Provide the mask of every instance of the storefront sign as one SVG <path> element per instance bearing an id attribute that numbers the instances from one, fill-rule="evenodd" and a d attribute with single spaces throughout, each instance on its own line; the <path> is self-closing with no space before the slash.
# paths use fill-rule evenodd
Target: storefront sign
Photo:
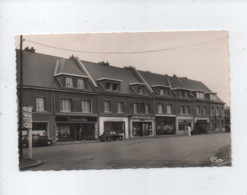
<path id="1" fill-rule="evenodd" d="M 32 123 L 23 123 L 23 128 L 32 129 Z"/>
<path id="2" fill-rule="evenodd" d="M 32 107 L 23 107 L 22 113 L 23 117 L 23 128 L 32 129 Z"/>

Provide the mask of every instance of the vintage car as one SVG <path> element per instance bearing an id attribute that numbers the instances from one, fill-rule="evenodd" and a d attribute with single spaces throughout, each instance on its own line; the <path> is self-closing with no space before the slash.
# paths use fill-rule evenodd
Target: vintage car
<path id="1" fill-rule="evenodd" d="M 51 139 L 47 136 L 36 135 L 32 135 L 32 145 L 33 147 L 42 146 L 51 146 L 53 143 Z M 24 135 L 22 141 L 23 148 L 24 147 L 28 147 L 29 142 L 28 137 L 27 135 Z"/>
<path id="2" fill-rule="evenodd" d="M 110 141 L 121 140 L 119 141 L 123 140 L 123 135 L 114 131 L 108 131 L 104 132 L 101 136 L 99 136 L 100 141 Z"/>

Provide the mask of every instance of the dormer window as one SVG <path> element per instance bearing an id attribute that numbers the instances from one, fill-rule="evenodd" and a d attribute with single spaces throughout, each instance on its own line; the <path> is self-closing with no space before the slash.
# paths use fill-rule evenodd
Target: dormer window
<path id="1" fill-rule="evenodd" d="M 120 89 L 119 84 L 120 83 L 107 82 L 106 83 L 106 89 L 108 90 L 119 91 L 119 87 Z"/>
<path id="2" fill-rule="evenodd" d="M 113 83 L 113 88 L 112 86 L 113 90 L 118 90 L 119 86 L 118 88 L 119 85 L 117 83 Z"/>
<path id="3" fill-rule="evenodd" d="M 211 100 L 215 100 L 216 98 L 216 94 L 210 94 L 210 98 Z"/>
<path id="4" fill-rule="evenodd" d="M 111 89 L 112 87 L 112 83 L 108 82 L 106 84 L 106 89 Z"/>
<path id="5" fill-rule="evenodd" d="M 196 94 L 196 98 L 200 99 L 204 99 L 204 93 L 202 92 L 197 91 Z"/>
<path id="6" fill-rule="evenodd" d="M 82 79 L 77 79 L 77 88 L 84 89 L 85 89 L 85 81 Z"/>
<path id="7" fill-rule="evenodd" d="M 142 86 L 138 86 L 137 89 L 137 93 L 139 94 L 143 94 L 143 87 Z"/>
<path id="8" fill-rule="evenodd" d="M 189 97 L 188 93 L 189 95 L 188 91 L 182 90 L 180 92 L 180 97 L 184 98 L 188 98 Z"/>
<path id="9" fill-rule="evenodd" d="M 68 77 L 66 77 L 65 82 L 65 86 L 71 88 L 73 87 L 73 82 L 72 78 Z"/>
<path id="10" fill-rule="evenodd" d="M 160 89 L 160 94 L 161 96 L 164 95 L 164 89 Z"/>

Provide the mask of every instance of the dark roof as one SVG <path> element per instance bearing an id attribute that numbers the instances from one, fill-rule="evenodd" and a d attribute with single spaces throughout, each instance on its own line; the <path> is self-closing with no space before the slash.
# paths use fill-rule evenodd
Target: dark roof
<path id="1" fill-rule="evenodd" d="M 55 88 L 62 88 L 54 76 L 55 73 L 66 73 L 78 75 L 86 75 L 86 73 L 80 68 L 75 60 L 71 59 L 66 59 L 54 56 L 36 53 L 25 51 L 23 51 L 23 85 L 30 86 L 42 87 Z M 121 93 L 132 94 L 134 93 L 129 86 L 129 83 L 140 82 L 140 81 L 131 70 L 112 66 L 107 66 L 96 63 L 85 61 L 81 61 L 96 83 L 97 79 L 105 77 L 113 79 L 122 80 L 120 83 Z M 17 61 L 18 65 L 17 78 L 19 84 L 19 64 L 20 52 L 21 51 L 17 50 Z M 59 60 L 57 71 L 56 68 L 57 60 Z"/>
<path id="2" fill-rule="evenodd" d="M 167 75 L 162 75 L 154 73 L 153 73 L 146 71 L 140 71 L 138 70 L 141 75 L 144 79 L 151 87 L 155 85 L 160 85 L 169 86 L 168 77 Z"/>
<path id="3" fill-rule="evenodd" d="M 208 93 L 212 92 L 207 86 L 202 83 L 202 82 L 189 79 L 185 77 L 178 77 L 175 75 L 171 77 L 169 77 L 169 79 L 170 83 L 173 89 L 174 88 L 179 88 L 186 89 L 194 91 L 202 91 L 206 93 Z"/>
<path id="4" fill-rule="evenodd" d="M 30 86 L 42 87 L 55 88 L 59 88 L 61 87 L 59 83 L 57 82 L 55 76 L 54 78 L 54 73 L 56 65 L 57 59 L 63 59 L 61 58 L 47 55 L 41 54 L 25 51 L 23 51 L 23 85 Z M 18 49 L 17 52 L 17 66 L 18 68 L 19 69 L 20 55 L 20 51 Z M 17 78 L 19 84 L 19 70 L 17 72 Z"/>
<path id="5" fill-rule="evenodd" d="M 56 73 L 57 74 L 61 73 L 70 74 L 82 76 L 87 76 L 86 74 L 79 66 L 74 60 L 68 59 L 58 59 L 58 63 Z"/>
<path id="6" fill-rule="evenodd" d="M 111 66 L 107 66 L 99 64 L 86 61 L 82 61 L 82 62 L 94 80 L 97 81 L 97 79 L 106 78 L 120 80 L 122 81 L 120 83 L 121 93 L 124 93 L 129 94 L 129 93 L 133 94 L 133 92 L 129 86 L 130 83 L 139 82 L 141 81 L 135 76 L 135 75 L 132 70 L 122 68 Z M 100 86 L 99 84 L 99 88 L 101 88 Z"/>

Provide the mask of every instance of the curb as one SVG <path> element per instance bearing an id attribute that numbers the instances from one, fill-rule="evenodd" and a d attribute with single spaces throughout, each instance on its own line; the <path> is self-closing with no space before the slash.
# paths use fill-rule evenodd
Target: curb
<path id="1" fill-rule="evenodd" d="M 33 160 L 33 163 L 32 163 L 25 165 L 21 166 L 20 164 L 20 170 L 23 170 L 35 167 L 40 165 L 44 163 L 43 161 L 39 160 Z"/>

